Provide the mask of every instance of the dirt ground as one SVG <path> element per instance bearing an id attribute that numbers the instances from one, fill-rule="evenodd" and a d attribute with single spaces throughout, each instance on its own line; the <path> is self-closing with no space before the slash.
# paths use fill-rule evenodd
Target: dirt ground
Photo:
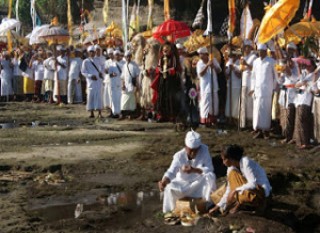
<path id="1" fill-rule="evenodd" d="M 247 155 L 259 162 L 267 171 L 273 190 L 273 199 L 266 215 L 262 217 L 246 212 L 213 220 L 203 217 L 195 227 L 169 226 L 163 224 L 160 196 L 156 184 L 170 164 L 173 154 L 183 147 L 185 132 L 176 132 L 173 123 L 152 123 L 136 121 L 119 121 L 106 118 L 100 119 L 89 119 L 84 105 L 60 106 L 26 103 L 0 103 L 0 161 L 0 232 L 125 232 L 257 232 L 320 232 L 320 150 L 316 148 L 304 151 L 297 150 L 294 145 L 281 145 L 279 138 L 273 137 L 269 140 L 258 139 L 253 141 L 250 132 L 237 132 L 235 128 L 220 126 L 214 129 L 198 129 L 202 136 L 203 142 L 209 146 L 219 184 L 225 180 L 225 170 L 218 155 L 222 144 L 237 143 L 243 145 Z M 83 210 L 79 217 L 75 218 L 76 205 L 80 210 L 83 205 Z"/>

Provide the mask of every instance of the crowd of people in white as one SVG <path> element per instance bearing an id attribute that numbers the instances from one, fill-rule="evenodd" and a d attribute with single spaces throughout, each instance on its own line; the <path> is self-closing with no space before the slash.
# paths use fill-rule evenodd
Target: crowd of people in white
<path id="1" fill-rule="evenodd" d="M 229 46 L 221 52 L 224 58 L 220 60 L 210 55 L 210 49 L 203 47 L 193 54 L 188 54 L 182 44 L 164 43 L 155 53 L 156 63 L 146 68 L 145 56 L 148 51 L 145 47 L 141 51 L 142 61 L 135 61 L 137 50 L 129 49 L 125 52 L 120 48 L 102 48 L 98 45 L 92 45 L 82 49 L 58 45 L 54 51 L 40 47 L 33 51 L 22 46 L 17 48 L 12 52 L 2 51 L 0 60 L 1 79 L 1 101 L 26 101 L 69 104 L 86 103 L 90 116 L 94 118 L 94 111 L 98 111 L 98 117 L 102 117 L 102 110 L 110 109 L 110 117 L 117 118 L 131 117 L 141 115 L 140 119 L 153 118 L 159 121 L 176 121 L 181 117 L 190 120 L 190 116 L 201 124 L 212 127 L 222 115 L 238 123 L 240 128 L 253 128 L 253 138 L 264 137 L 268 140 L 273 121 L 279 120 L 284 138 L 283 143 L 295 143 L 301 148 L 308 148 L 312 141 L 320 141 L 320 122 L 319 97 L 320 89 L 319 66 L 315 57 L 300 58 L 298 47 L 292 43 L 287 44 L 285 49 L 278 48 L 283 57 L 279 58 L 275 46 L 264 44 L 255 45 L 251 40 L 244 40 L 241 50 Z M 221 77 L 225 78 L 227 90 L 225 94 L 221 94 Z"/>

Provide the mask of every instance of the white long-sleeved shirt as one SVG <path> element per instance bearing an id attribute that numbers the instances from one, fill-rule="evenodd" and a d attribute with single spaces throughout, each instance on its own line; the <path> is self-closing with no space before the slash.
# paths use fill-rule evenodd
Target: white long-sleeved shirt
<path id="1" fill-rule="evenodd" d="M 89 88 L 93 88 L 98 84 L 102 83 L 102 81 L 99 76 L 99 72 L 101 72 L 101 70 L 99 70 L 99 64 L 97 64 L 95 60 L 89 57 L 90 58 L 87 58 L 83 61 L 81 69 L 81 72 L 84 77 L 86 77 L 87 87 Z M 93 80 L 92 78 L 94 75 L 97 79 L 98 80 Z M 94 63 L 98 69 L 98 70 L 96 69 L 92 63 Z"/>
<path id="2" fill-rule="evenodd" d="M 263 188 L 265 192 L 265 196 L 267 197 L 269 196 L 272 189 L 266 174 L 263 168 L 256 162 L 252 160 L 245 156 L 241 158 L 240 163 L 240 171 L 241 173 L 247 181 L 247 183 L 235 189 L 239 192 L 241 193 L 245 190 L 252 190 L 256 188 L 258 184 L 259 185 Z M 220 201 L 217 205 L 224 209 L 226 208 L 227 200 L 227 198 L 231 190 L 230 191 L 230 186 L 228 183 L 227 186 L 226 191 Z M 238 169 L 234 167 L 228 167 L 227 174 L 227 175 L 234 169 Z"/>
<path id="3" fill-rule="evenodd" d="M 79 77 L 81 70 L 83 60 L 79 57 L 75 57 L 70 60 L 69 74 L 69 78 L 70 82 L 72 80 L 78 80 L 79 78 Z"/>
<path id="4" fill-rule="evenodd" d="M 129 93 L 134 91 L 134 86 L 132 83 L 132 78 L 136 78 L 137 79 L 140 73 L 140 70 L 138 66 L 135 62 L 131 61 L 132 62 L 128 63 L 127 62 L 123 65 L 121 78 L 124 82 L 125 88 L 125 92 Z"/>
<path id="5" fill-rule="evenodd" d="M 251 77 L 252 71 L 247 67 L 246 66 L 242 73 L 242 86 L 250 88 L 251 84 Z M 248 65 L 253 66 L 253 63 L 257 57 L 254 52 L 251 52 L 250 54 L 244 57 L 244 59 Z"/>
<path id="6" fill-rule="evenodd" d="M 63 68 L 61 65 L 59 65 L 57 66 L 58 76 L 59 80 L 67 80 L 68 60 L 68 58 L 66 56 L 62 57 L 63 56 L 58 56 L 57 59 L 58 62 L 64 66 Z"/>
<path id="7" fill-rule="evenodd" d="M 272 95 L 277 83 L 276 77 L 277 77 L 275 69 L 275 61 L 273 58 L 267 57 L 266 56 L 263 60 L 259 57 L 254 61 L 253 66 L 251 80 L 251 90 L 254 91 L 254 95 L 257 97 L 263 97 L 272 96 Z"/>
<path id="8" fill-rule="evenodd" d="M 231 80 L 231 84 L 232 88 L 241 88 L 241 77 L 237 76 L 236 72 L 240 72 L 240 62 L 238 58 L 234 63 L 233 59 L 229 59 L 225 66 L 226 66 L 226 73 L 230 75 L 230 77 L 227 81 L 227 85 L 229 88 L 230 84 L 230 80 Z M 235 70 L 231 70 L 230 65 L 233 65 L 234 69 Z"/>
<path id="9" fill-rule="evenodd" d="M 44 67 L 44 80 L 54 80 L 55 64 L 55 62 L 54 57 L 50 57 L 46 59 L 45 59 L 43 63 Z"/>
<path id="10" fill-rule="evenodd" d="M 43 62 L 41 62 L 37 60 L 33 61 L 32 65 L 32 69 L 34 72 L 35 81 L 42 81 L 44 78 L 44 67 Z"/>
<path id="11" fill-rule="evenodd" d="M 310 73 L 309 74 L 300 76 L 300 80 L 296 83 L 298 84 L 302 84 L 304 82 L 308 83 L 307 84 L 305 87 L 304 85 L 297 89 L 299 93 L 298 93 L 295 99 L 295 106 L 297 107 L 301 105 L 304 105 L 311 106 L 313 98 L 313 95 L 311 91 L 312 89 L 312 82 L 314 75 L 316 75 L 318 74 Z"/>
<path id="12" fill-rule="evenodd" d="M 197 154 L 195 158 L 191 160 L 189 160 L 185 149 L 183 149 L 178 152 L 173 156 L 173 160 L 168 170 L 165 172 L 164 177 L 166 177 L 170 179 L 171 182 L 174 179 L 186 181 L 190 181 L 191 182 L 197 180 L 201 175 L 197 173 L 192 173 L 188 174 L 184 172 L 180 171 L 184 165 L 189 165 L 193 167 L 201 169 L 203 171 L 203 175 L 204 174 L 212 172 L 213 174 L 214 170 L 212 163 L 212 159 L 211 157 L 207 146 L 203 144 L 202 143 Z"/>
<path id="13" fill-rule="evenodd" d="M 200 74 L 204 69 L 206 65 L 202 60 L 199 60 L 196 67 L 198 78 L 199 76 L 200 82 L 200 92 L 203 93 L 210 93 L 212 92 L 212 88 L 211 73 L 212 71 L 213 79 L 213 91 L 216 92 L 219 90 L 217 75 L 214 69 L 212 69 L 209 67 L 206 72 L 203 76 L 200 76 Z M 216 58 L 213 59 L 214 67 L 217 69 L 221 71 L 221 68 Z"/>

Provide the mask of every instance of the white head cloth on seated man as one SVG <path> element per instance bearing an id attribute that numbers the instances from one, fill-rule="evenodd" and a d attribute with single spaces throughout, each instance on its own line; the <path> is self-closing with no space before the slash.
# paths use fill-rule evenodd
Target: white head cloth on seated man
<path id="1" fill-rule="evenodd" d="M 210 201 L 210 193 L 216 189 L 216 177 L 214 173 L 214 169 L 212 164 L 212 160 L 207 146 L 202 143 L 200 134 L 194 131 L 189 131 L 185 138 L 185 147 L 179 151 L 173 156 L 173 160 L 169 168 L 165 173 L 161 181 L 159 181 L 159 187 L 160 191 L 164 191 L 163 210 L 164 213 L 169 212 L 174 210 L 177 200 L 184 197 L 201 198 L 207 201 Z"/>

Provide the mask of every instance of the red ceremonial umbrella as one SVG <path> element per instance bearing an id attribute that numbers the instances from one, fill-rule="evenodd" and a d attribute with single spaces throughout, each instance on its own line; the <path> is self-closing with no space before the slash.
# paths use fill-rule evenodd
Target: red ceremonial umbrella
<path id="1" fill-rule="evenodd" d="M 157 27 L 156 31 L 153 33 L 153 37 L 157 39 L 161 42 L 163 42 L 162 36 L 163 37 L 169 37 L 171 38 L 167 38 L 172 42 L 176 41 L 179 37 L 180 38 L 186 37 L 191 35 L 191 32 L 189 27 L 186 23 L 169 19 Z"/>

